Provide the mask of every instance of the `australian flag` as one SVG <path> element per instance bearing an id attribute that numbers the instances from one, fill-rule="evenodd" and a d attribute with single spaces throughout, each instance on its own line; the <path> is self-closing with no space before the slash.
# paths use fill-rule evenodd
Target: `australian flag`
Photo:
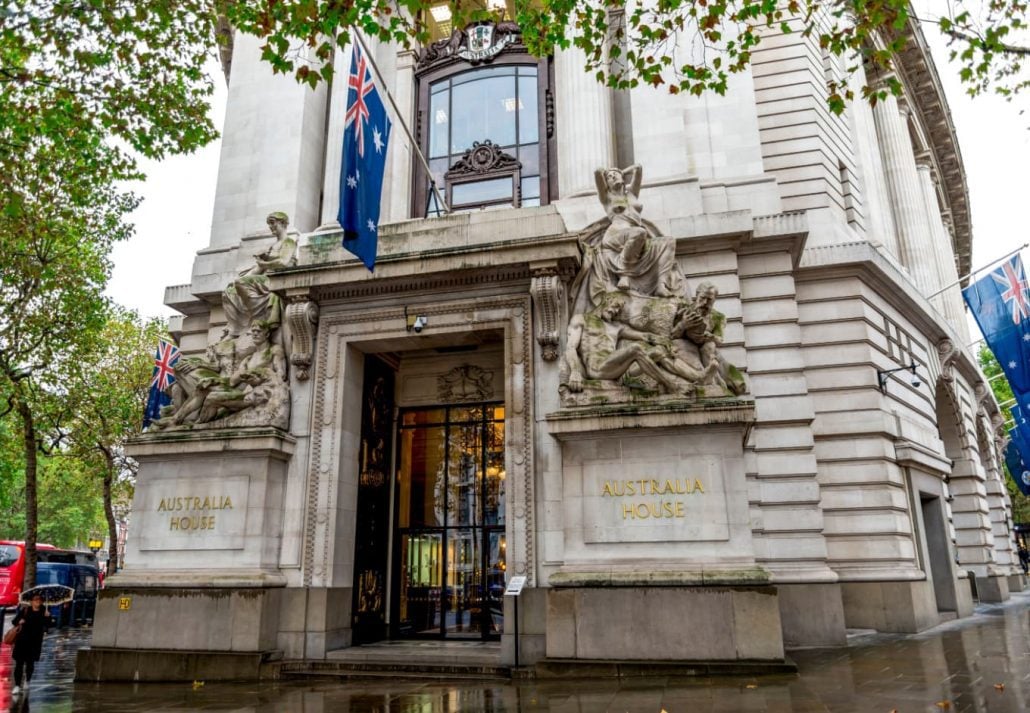
<path id="1" fill-rule="evenodd" d="M 171 397 L 167 390 L 175 382 L 174 369 L 180 355 L 179 349 L 173 344 L 161 339 L 157 348 L 154 359 L 154 368 L 150 385 L 150 389 L 142 427 L 147 428 L 152 422 L 160 417 L 161 408 L 171 403 Z"/>
<path id="2" fill-rule="evenodd" d="M 370 271 L 374 269 L 376 256 L 382 186 L 385 170 L 387 145 L 391 128 L 391 123 L 382 99 L 374 84 L 367 60 L 358 45 L 353 44 L 352 71 L 349 75 L 343 153 L 340 181 L 340 206 L 338 218 L 344 232 L 343 247 L 360 259 Z"/>
<path id="3" fill-rule="evenodd" d="M 986 342 L 1000 364 L 1014 392 L 1018 395 L 1030 392 L 1030 291 L 1020 257 L 1016 255 L 964 290 L 963 295 L 983 334 Z"/>
<path id="4" fill-rule="evenodd" d="M 1005 463 L 1013 480 L 1023 495 L 1030 496 L 1030 468 L 1027 464 L 1030 457 L 1030 452 L 1025 435 L 1026 431 L 1025 420 L 1021 417 L 1019 407 L 1012 408 L 1012 414 L 1015 419 L 1015 425 L 1009 432 L 1010 440 L 1005 452 Z"/>

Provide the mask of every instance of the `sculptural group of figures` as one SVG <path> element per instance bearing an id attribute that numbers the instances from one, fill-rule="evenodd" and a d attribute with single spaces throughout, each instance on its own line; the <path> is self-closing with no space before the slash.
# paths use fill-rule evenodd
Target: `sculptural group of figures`
<path id="1" fill-rule="evenodd" d="M 281 336 L 282 308 L 280 298 L 271 292 L 268 271 L 295 264 L 296 240 L 288 234 L 288 216 L 279 212 L 268 215 L 267 223 L 276 240 L 272 246 L 254 257 L 254 264 L 242 271 L 223 293 L 222 302 L 227 324 L 218 340 L 209 345 L 204 356 L 180 357 L 175 367 L 175 382 L 172 386 L 172 404 L 162 410 L 162 417 L 151 426 L 160 430 L 205 427 L 273 426 L 288 429 L 290 400 L 286 358 Z"/>
<path id="2" fill-rule="evenodd" d="M 642 218 L 638 196 L 641 182 L 641 167 L 635 165 L 625 170 L 607 169 L 595 172 L 598 192 L 609 221 L 603 233 L 592 232 L 582 239 L 583 265 L 572 286 L 572 315 L 568 328 L 562 373 L 562 392 L 567 404 L 620 399 L 619 392 L 642 395 L 668 394 L 684 397 L 740 395 L 747 389 L 741 372 L 725 360 L 719 351 L 724 339 L 725 316 L 713 308 L 719 290 L 711 283 L 703 281 L 691 295 L 675 255 L 675 241 L 661 236 L 654 225 Z"/>

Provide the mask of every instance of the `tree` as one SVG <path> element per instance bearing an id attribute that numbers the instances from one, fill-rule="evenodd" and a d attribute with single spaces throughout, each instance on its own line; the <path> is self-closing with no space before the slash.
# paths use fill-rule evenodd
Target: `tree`
<path id="1" fill-rule="evenodd" d="M 142 155 L 153 158 L 195 149 L 217 136 L 208 114 L 212 85 L 203 68 L 216 41 L 217 3 L 213 0 L 178 0 L 174 3 L 127 0 L 35 0 L 31 2 L 5 2 L 0 10 L 0 158 L 4 167 L 41 136 L 54 141 L 67 134 L 112 137 Z"/>
<path id="2" fill-rule="evenodd" d="M 984 4 L 963 0 L 948 0 L 941 14 L 914 15 L 909 0 L 721 0 L 660 0 L 630 5 L 620 1 L 596 2 L 581 0 L 516 1 L 516 18 L 530 52 L 540 57 L 558 48 L 578 47 L 586 54 L 588 70 L 611 87 L 664 86 L 670 93 L 726 92 L 730 75 L 746 70 L 763 37 L 771 32 L 800 33 L 816 42 L 823 51 L 848 59 L 848 76 L 862 65 L 885 78 L 885 84 L 863 83 L 858 92 L 872 102 L 902 88 L 893 75 L 895 55 L 907 45 L 906 27 L 911 21 L 937 27 L 948 39 L 963 82 L 972 95 L 992 89 L 1007 97 L 1026 87 L 1022 63 L 1030 51 L 1013 39 L 1026 30 L 1028 8 L 1025 0 L 995 0 Z M 277 72 L 294 72 L 298 80 L 314 85 L 331 76 L 334 47 L 349 42 L 352 26 L 369 36 L 408 47 L 428 41 L 427 27 L 421 21 L 431 4 L 422 0 L 314 0 L 290 2 L 240 0 L 226 5 L 227 17 L 238 29 L 265 39 L 263 55 Z M 495 3 L 475 1 L 452 3 L 452 25 L 460 27 L 469 22 L 496 18 Z M 856 92 L 846 78 L 829 80 L 829 108 L 839 113 Z"/>
<path id="3" fill-rule="evenodd" d="M 136 462 L 125 456 L 122 447 L 126 439 L 141 432 L 143 413 L 148 395 L 153 363 L 152 353 L 159 337 L 164 335 L 165 325 L 157 320 L 142 322 L 136 313 L 115 307 L 111 309 L 100 337 L 100 350 L 77 360 L 69 388 L 74 414 L 69 436 L 70 450 L 92 474 L 98 475 L 102 483 L 103 510 L 107 527 L 109 547 L 108 573 L 113 573 L 120 566 L 117 549 L 118 535 L 114 507 L 116 500 L 128 501 L 131 497 L 132 480 L 136 470 Z"/>
<path id="4" fill-rule="evenodd" d="M 37 459 L 61 442 L 61 425 L 69 415 L 64 383 L 74 348 L 87 351 L 94 347 L 105 320 L 105 301 L 102 293 L 110 272 L 108 254 L 113 243 L 132 234 L 123 217 L 137 205 L 136 197 L 116 189 L 107 172 L 110 165 L 120 160 L 118 153 L 97 136 L 74 132 L 53 142 L 44 137 L 23 149 L 22 160 L 6 167 L 0 178 L 4 199 L 0 217 L 0 365 L 0 412 L 17 417 L 23 459 L 26 508 L 26 583 L 32 585 L 35 576 L 37 521 Z"/>
<path id="5" fill-rule="evenodd" d="M 990 385 L 994 396 L 999 404 L 1012 404 L 1015 399 L 1010 385 L 994 355 L 986 346 L 981 346 L 978 355 L 980 366 Z M 1030 498 L 1023 495 L 1016 485 L 1011 473 L 1004 481 L 1012 502 L 1012 514 L 1014 522 L 1023 523 L 1030 523 Z M 1005 464 L 1005 473 L 1009 469 Z"/>

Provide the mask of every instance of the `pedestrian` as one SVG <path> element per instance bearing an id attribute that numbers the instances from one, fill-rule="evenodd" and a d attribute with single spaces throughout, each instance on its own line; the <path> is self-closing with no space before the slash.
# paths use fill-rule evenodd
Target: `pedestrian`
<path id="1" fill-rule="evenodd" d="M 11 624 L 20 628 L 13 648 L 13 657 L 15 661 L 13 695 L 20 692 L 24 675 L 26 689 L 33 675 L 35 663 L 40 659 L 44 635 L 50 624 L 50 614 L 43 606 L 42 595 L 36 594 L 31 598 L 29 606 L 20 605 Z"/>
<path id="2" fill-rule="evenodd" d="M 1030 553 L 1025 545 L 1020 545 L 1018 549 L 1018 554 L 1021 566 L 1025 575 L 1028 573 L 1028 567 L 1030 567 Z"/>

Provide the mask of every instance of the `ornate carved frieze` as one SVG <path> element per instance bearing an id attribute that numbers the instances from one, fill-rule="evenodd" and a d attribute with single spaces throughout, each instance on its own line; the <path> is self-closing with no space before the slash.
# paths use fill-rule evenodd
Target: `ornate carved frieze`
<path id="1" fill-rule="evenodd" d="M 454 368 L 437 378 L 437 387 L 439 400 L 443 403 L 489 400 L 493 395 L 493 372 L 474 365 L 466 364 Z"/>
<path id="2" fill-rule="evenodd" d="M 560 332 L 561 306 L 565 299 L 565 290 L 562 278 L 559 274 L 558 266 L 554 264 L 533 270 L 530 288 L 530 292 L 533 299 L 536 327 L 536 339 L 541 349 L 541 355 L 545 361 L 556 361 L 560 353 Z"/>
<path id="3" fill-rule="evenodd" d="M 445 174 L 445 178 L 449 181 L 454 178 L 460 178 L 472 175 L 477 176 L 484 176 L 488 174 L 501 173 L 509 174 L 521 168 L 521 164 L 516 157 L 506 153 L 489 139 L 482 142 L 476 141 L 448 170 Z"/>
<path id="4" fill-rule="evenodd" d="M 300 295 L 290 296 L 285 315 L 291 336 L 290 362 L 295 368 L 294 375 L 300 382 L 308 379 L 311 365 L 314 339 L 318 316 L 318 306 L 308 294 Z"/>
<path id="5" fill-rule="evenodd" d="M 450 37 L 434 42 L 422 49 L 416 61 L 416 72 L 419 73 L 461 60 L 476 64 L 490 61 L 505 49 L 516 49 L 524 52 L 525 48 L 521 44 L 521 31 L 516 23 L 508 21 L 474 23 L 463 29 L 455 29 Z"/>

